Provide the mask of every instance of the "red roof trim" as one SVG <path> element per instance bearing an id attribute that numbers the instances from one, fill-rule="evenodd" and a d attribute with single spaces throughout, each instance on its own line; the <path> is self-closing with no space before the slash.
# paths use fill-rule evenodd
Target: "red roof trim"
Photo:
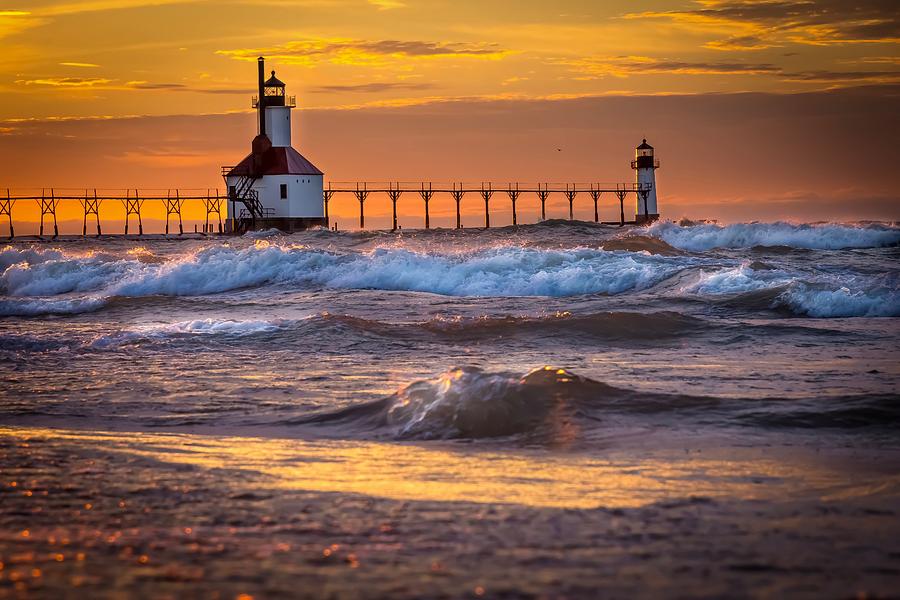
<path id="1" fill-rule="evenodd" d="M 266 175 L 323 175 L 322 171 L 291 147 L 269 147 L 258 155 L 251 153 L 229 172 L 226 176 L 253 176 L 258 177 Z"/>

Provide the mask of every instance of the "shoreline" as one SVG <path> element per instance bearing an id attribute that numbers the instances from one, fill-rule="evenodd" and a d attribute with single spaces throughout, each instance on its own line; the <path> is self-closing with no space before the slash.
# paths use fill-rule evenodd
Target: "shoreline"
<path id="1" fill-rule="evenodd" d="M 89 594 L 238 596 L 271 597 L 390 597 L 409 598 L 489 597 L 530 598 L 549 593 L 564 597 L 692 595 L 790 595 L 794 597 L 892 593 L 900 579 L 896 504 L 900 482 L 858 468 L 876 469 L 865 452 L 834 449 L 850 461 L 823 478 L 810 471 L 791 448 L 774 462 L 735 458 L 735 448 L 718 457 L 681 453 L 678 462 L 709 467 L 684 471 L 674 462 L 654 462 L 637 455 L 600 477 L 566 460 L 568 485 L 608 486 L 619 499 L 587 505 L 543 505 L 533 491 L 547 485 L 538 452 L 527 454 L 527 471 L 518 472 L 491 454 L 487 473 L 472 464 L 471 447 L 398 456 L 388 448 L 347 453 L 335 444 L 242 440 L 238 447 L 188 435 L 164 444 L 166 436 L 62 435 L 58 432 L 2 429 L 0 451 L 5 469 L 0 555 L 5 563 L 2 580 L 20 590 L 61 597 Z M 525 494 L 525 503 L 496 501 L 513 489 Z M 648 484 L 667 480 L 672 489 L 653 490 Z M 435 452 L 442 458 L 423 467 L 422 458 Z M 644 501 L 636 503 L 630 491 L 644 490 Z M 454 488 L 474 495 L 475 502 L 454 494 Z M 619 459 L 595 457 L 594 462 L 616 464 Z M 343 481 L 343 489 L 328 489 L 328 484 Z M 828 464 L 828 451 L 817 460 Z M 882 460 L 877 469 L 892 469 Z"/>

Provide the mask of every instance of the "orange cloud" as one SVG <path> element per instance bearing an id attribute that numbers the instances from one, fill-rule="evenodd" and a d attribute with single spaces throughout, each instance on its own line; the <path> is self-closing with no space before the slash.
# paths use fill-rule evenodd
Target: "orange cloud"
<path id="1" fill-rule="evenodd" d="M 858 0 L 854 2 L 843 0 L 774 0 L 759 2 L 744 0 L 698 0 L 696 10 L 646 12 L 629 14 L 627 18 L 664 19 L 702 30 L 715 31 L 730 29 L 737 32 L 728 38 L 711 42 L 706 47 L 722 50 L 740 50 L 764 48 L 787 42 L 810 45 L 833 45 L 867 43 L 900 43 L 900 20 L 895 2 L 881 0 Z"/>
<path id="2" fill-rule="evenodd" d="M 91 88 L 99 86 L 104 86 L 112 82 L 113 80 L 105 78 L 60 77 L 50 77 L 28 80 L 17 80 L 16 83 L 23 85 L 38 85 L 54 87 L 75 88 Z"/>
<path id="3" fill-rule="evenodd" d="M 705 75 L 711 74 L 722 75 L 744 75 L 777 74 L 782 70 L 771 63 L 752 63 L 705 61 L 683 61 L 660 59 L 641 56 L 629 56 L 625 57 L 595 57 L 560 60 L 558 64 L 567 66 L 573 71 L 582 75 L 584 80 L 609 76 L 624 78 L 632 75 L 655 74 Z"/>
<path id="4" fill-rule="evenodd" d="M 252 61 L 261 55 L 284 64 L 314 65 L 323 62 L 338 64 L 369 65 L 377 63 L 384 63 L 386 58 L 403 58 L 408 59 L 442 57 L 459 57 L 489 59 L 497 59 L 508 55 L 511 51 L 500 48 L 495 44 L 475 43 L 452 43 L 409 40 L 367 40 L 336 38 L 308 38 L 268 47 L 219 50 L 215 53 L 238 60 Z"/>

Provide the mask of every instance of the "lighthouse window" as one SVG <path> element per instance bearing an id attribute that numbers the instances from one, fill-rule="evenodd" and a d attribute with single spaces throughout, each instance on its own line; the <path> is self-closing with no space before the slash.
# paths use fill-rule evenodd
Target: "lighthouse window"
<path id="1" fill-rule="evenodd" d="M 288 196 L 288 185 L 286 184 L 280 184 L 280 195 L 281 199 L 286 199 Z"/>

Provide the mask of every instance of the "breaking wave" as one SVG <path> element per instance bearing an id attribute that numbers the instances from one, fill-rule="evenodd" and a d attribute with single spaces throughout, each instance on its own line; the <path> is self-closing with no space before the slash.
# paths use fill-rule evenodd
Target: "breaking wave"
<path id="1" fill-rule="evenodd" d="M 738 267 L 718 269 L 710 272 L 704 271 L 691 283 L 680 288 L 679 293 L 723 300 L 732 305 L 739 305 L 746 299 L 745 308 L 784 308 L 797 315 L 824 318 L 849 317 L 883 317 L 900 316 L 900 274 L 895 272 L 876 275 L 830 276 L 822 273 L 803 279 L 794 274 L 761 265 L 745 264 Z"/>
<path id="2" fill-rule="evenodd" d="M 475 367 L 453 368 L 434 378 L 417 381 L 403 387 L 392 396 L 376 401 L 295 419 L 292 424 L 326 426 L 352 433 L 414 440 L 459 439 L 477 439 L 519 436 L 528 441 L 557 442 L 578 437 L 607 423 L 618 422 L 614 415 L 632 415 L 644 420 L 655 415 L 683 419 L 695 418 L 705 423 L 720 421 L 723 425 L 810 428 L 900 427 L 900 400 L 895 396 L 861 396 L 799 400 L 779 399 L 735 399 L 642 392 L 620 388 L 577 375 L 565 369 L 545 366 L 522 376 L 510 373 L 490 373 Z"/>
<path id="3" fill-rule="evenodd" d="M 878 248 L 900 244 L 900 228 L 886 225 L 810 224 L 796 225 L 782 222 L 770 223 L 746 223 L 723 225 L 707 223 L 685 226 L 671 222 L 657 222 L 645 230 L 648 235 L 663 240 L 675 248 L 696 252 L 719 248 L 731 249 L 782 246 L 801 249 L 832 250 L 855 248 Z"/>
<path id="4" fill-rule="evenodd" d="M 729 244 L 786 243 L 785 237 L 795 236 L 795 244 L 844 246 L 854 238 L 858 244 L 896 243 L 900 229 L 883 226 L 756 224 L 722 226 L 705 224 L 688 227 L 664 222 L 643 230 L 666 239 L 632 236 L 601 240 L 604 248 L 504 246 L 468 250 L 416 251 L 399 247 L 333 251 L 262 240 L 248 241 L 249 246 L 214 245 L 170 257 L 150 255 L 132 249 L 125 253 L 68 253 L 58 249 L 6 248 L 0 251 L 0 316 L 68 315 L 94 311 L 125 299 L 201 296 L 265 286 L 422 292 L 456 297 L 563 297 L 587 295 L 615 295 L 652 290 L 652 297 L 743 306 L 749 310 L 775 310 L 806 317 L 900 316 L 900 272 L 886 267 L 882 256 L 870 266 L 862 256 L 853 268 L 847 257 L 831 255 L 824 261 L 797 257 L 767 256 L 764 261 L 744 262 L 732 257 L 700 257 L 678 250 Z M 532 327 L 569 328 L 575 335 L 595 327 L 596 316 L 583 323 L 581 316 L 529 323 Z M 432 324 L 433 331 L 448 335 L 478 335 L 462 321 Z M 518 317 L 502 317 L 476 324 L 479 329 L 500 331 Z M 665 336 L 666 324 L 659 325 Z"/>
<path id="5" fill-rule="evenodd" d="M 0 292 L 12 297 L 56 296 L 72 293 L 94 293 L 101 297 L 163 295 L 176 296 L 209 294 L 268 284 L 301 284 L 340 288 L 414 291 L 453 296 L 565 296 L 602 293 L 613 294 L 650 287 L 686 266 L 685 259 L 582 248 L 557 250 L 505 247 L 455 254 L 428 253 L 383 247 L 369 252 L 340 253 L 277 245 L 261 241 L 247 248 L 211 247 L 160 264 L 127 258 L 112 259 L 102 256 L 29 255 L 30 251 L 20 251 L 20 260 L 13 260 L 0 276 Z M 5 314 L 23 314 L 21 305 L 7 306 Z"/>

